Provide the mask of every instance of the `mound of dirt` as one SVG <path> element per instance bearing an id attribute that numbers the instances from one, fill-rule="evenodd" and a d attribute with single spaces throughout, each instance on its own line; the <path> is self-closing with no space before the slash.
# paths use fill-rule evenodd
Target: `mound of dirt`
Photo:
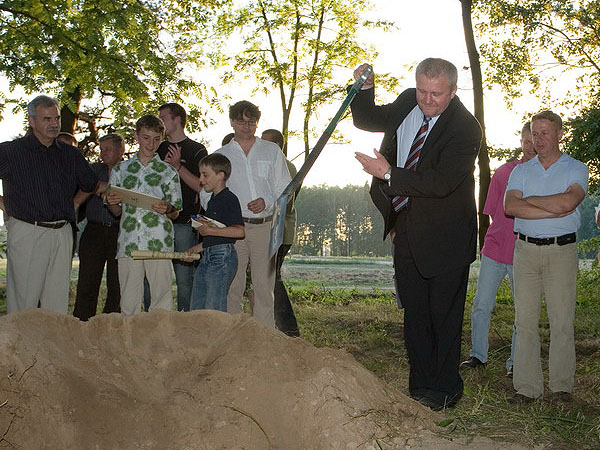
<path id="1" fill-rule="evenodd" d="M 85 324 L 72 317 L 39 310 L 30 310 L 0 318 L 0 448 L 29 449 L 120 449 L 210 450 L 223 449 L 275 450 L 324 449 L 465 448 L 464 444 L 442 440 L 429 431 L 440 417 L 386 385 L 344 352 L 328 349 L 318 349 L 303 340 L 290 338 L 275 330 L 267 328 L 245 315 L 234 316 L 213 311 L 183 313 L 156 311 L 131 317 L 114 314 L 97 316 Z M 472 448 L 514 448 L 490 443 Z"/>

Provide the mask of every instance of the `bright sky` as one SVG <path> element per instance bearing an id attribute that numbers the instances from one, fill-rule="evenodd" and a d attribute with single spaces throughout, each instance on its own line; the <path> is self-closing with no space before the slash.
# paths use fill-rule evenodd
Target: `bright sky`
<path id="1" fill-rule="evenodd" d="M 380 54 L 377 60 L 371 62 L 376 73 L 390 72 L 399 77 L 404 77 L 396 92 L 385 93 L 384 97 L 390 102 L 405 88 L 414 87 L 414 74 L 405 72 L 404 65 L 412 65 L 429 56 L 441 57 L 452 61 L 459 69 L 458 95 L 469 110 L 473 110 L 471 81 L 468 60 L 463 32 L 460 2 L 456 0 L 422 0 L 418 2 L 406 1 L 371 0 L 376 6 L 372 16 L 395 22 L 398 29 L 389 33 L 369 31 L 360 36 L 366 45 L 375 43 Z M 379 147 L 382 135 L 360 131 L 353 127 L 351 121 L 347 120 L 339 124 L 338 128 L 350 142 L 349 146 L 328 144 L 306 178 L 305 185 L 327 184 L 331 185 L 362 184 L 370 180 L 354 158 L 354 151 L 368 152 Z M 500 94 L 487 91 L 485 101 L 488 142 L 494 146 L 515 147 L 519 145 L 516 133 L 521 127 L 522 110 L 509 111 L 503 102 Z M 236 85 L 233 100 L 248 99 L 259 105 L 262 111 L 262 117 L 258 129 L 258 133 L 267 128 L 281 128 L 281 113 L 278 93 L 274 92 L 268 97 L 251 96 L 252 86 Z M 207 129 L 189 136 L 204 143 L 211 152 L 217 149 L 223 136 L 231 131 L 227 113 L 210 113 L 210 117 L 216 122 Z M 5 120 L 0 123 L 0 141 L 11 139 L 21 131 L 23 118 L 4 111 Z M 318 111 L 322 123 L 314 122 L 318 133 L 322 132 L 327 124 L 326 120 L 340 107 L 338 102 L 325 111 Z M 289 143 L 289 156 L 293 157 L 302 151 L 304 144 L 299 140 Z M 349 68 L 346 74 L 341 74 L 339 84 L 345 84 L 353 71 Z M 7 92 L 7 81 L 0 78 L 0 91 Z M 539 110 L 539 105 L 527 105 L 531 111 Z M 300 158 L 293 161 L 299 169 L 302 162 Z M 292 128 L 301 129 L 301 123 L 292 123 Z M 296 117 L 301 117 L 298 110 Z"/>

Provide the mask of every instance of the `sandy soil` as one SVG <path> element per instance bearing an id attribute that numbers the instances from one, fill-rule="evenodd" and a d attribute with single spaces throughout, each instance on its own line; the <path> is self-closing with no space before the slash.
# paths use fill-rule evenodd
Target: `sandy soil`
<path id="1" fill-rule="evenodd" d="M 430 411 L 388 386 L 342 351 L 317 348 L 306 342 L 264 327 L 245 315 L 236 316 L 210 311 L 183 313 L 158 311 L 127 318 L 117 314 L 98 316 L 85 324 L 72 317 L 36 310 L 0 317 L 0 448 L 65 450 L 146 449 L 192 450 L 243 449 L 251 450 L 342 449 L 519 449 L 523 447 L 481 439 L 450 441 L 436 436 L 434 423 L 444 417 Z"/>

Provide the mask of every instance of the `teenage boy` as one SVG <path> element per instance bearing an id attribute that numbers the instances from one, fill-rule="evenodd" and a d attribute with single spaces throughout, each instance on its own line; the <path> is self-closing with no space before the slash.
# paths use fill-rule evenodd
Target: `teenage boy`
<path id="1" fill-rule="evenodd" d="M 176 218 L 182 205 L 182 201 L 179 177 L 175 169 L 160 159 L 156 152 L 163 138 L 165 128 L 163 122 L 155 115 L 146 115 L 137 120 L 135 138 L 139 145 L 139 152 L 129 160 L 118 163 L 111 173 L 110 182 L 111 186 L 118 186 L 162 199 L 151 206 L 153 210 L 148 210 L 128 204 L 121 205 L 121 197 L 110 190 L 105 198 L 110 210 L 115 216 L 121 216 L 117 253 L 119 278 L 121 294 L 121 310 L 124 315 L 139 314 L 143 293 L 144 275 L 148 279 L 151 297 L 150 310 L 155 309 L 171 310 L 173 301 L 172 290 L 172 266 L 170 260 L 132 260 L 131 250 L 173 251 L 173 225 L 171 221 Z"/>
<path id="2" fill-rule="evenodd" d="M 190 225 L 190 217 L 199 212 L 199 203 L 195 188 L 196 184 L 189 184 L 190 179 L 185 177 L 188 172 L 197 177 L 199 176 L 198 169 L 200 160 L 208 154 L 204 145 L 189 138 L 185 133 L 185 129 L 187 118 L 187 111 L 177 103 L 166 103 L 158 108 L 159 116 L 165 126 L 165 132 L 168 139 L 162 142 L 157 152 L 161 159 L 169 163 L 177 170 L 179 175 L 182 195 L 182 209 L 178 217 L 174 221 L 174 248 L 176 252 L 183 252 L 198 242 L 198 237 Z M 194 263 L 177 260 L 172 261 L 176 279 L 177 291 L 177 310 L 187 312 L 190 308 L 190 301 L 192 289 L 194 270 Z M 170 157 L 169 152 L 179 150 L 180 157 L 175 165 Z M 182 173 L 182 169 L 187 169 L 186 174 Z"/>
<path id="3" fill-rule="evenodd" d="M 239 200 L 226 186 L 226 182 L 231 173 L 231 164 L 228 158 L 220 154 L 215 153 L 204 157 L 200 163 L 200 184 L 205 191 L 212 194 L 207 206 L 205 216 L 226 226 L 221 228 L 203 222 L 196 230 L 204 237 L 203 242 L 188 249 L 188 253 L 196 253 L 203 252 L 203 256 L 195 271 L 191 303 L 191 310 L 202 309 L 212 309 L 227 312 L 227 298 L 230 286 L 236 273 L 238 264 L 237 255 L 234 245 L 236 239 L 245 239 L 245 230 Z"/>

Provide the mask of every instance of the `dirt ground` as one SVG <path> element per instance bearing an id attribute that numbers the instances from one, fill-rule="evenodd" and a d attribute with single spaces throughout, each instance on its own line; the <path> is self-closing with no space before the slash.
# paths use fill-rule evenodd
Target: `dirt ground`
<path id="1" fill-rule="evenodd" d="M 450 441 L 436 435 L 435 423 L 444 417 L 425 408 L 385 384 L 344 351 L 319 349 L 301 339 L 290 338 L 275 330 L 266 328 L 245 315 L 234 316 L 212 311 L 184 313 L 156 311 L 126 318 L 118 314 L 100 315 L 85 324 L 72 317 L 38 310 L 30 310 L 0 318 L 0 448 L 21 449 L 83 450 L 174 449 L 190 450 L 245 449 L 249 450 L 426 449 L 520 449 L 524 447 L 479 439 Z"/>

